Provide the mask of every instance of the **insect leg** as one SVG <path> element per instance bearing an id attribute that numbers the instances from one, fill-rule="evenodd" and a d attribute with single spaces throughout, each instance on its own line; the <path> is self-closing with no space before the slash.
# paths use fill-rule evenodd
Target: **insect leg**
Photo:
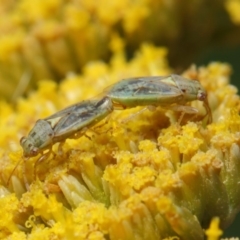
<path id="1" fill-rule="evenodd" d="M 173 106 L 168 106 L 167 109 L 169 109 L 173 111 L 179 112 L 183 112 L 189 114 L 197 114 L 199 111 L 195 108 L 190 106 L 184 105 L 171 105 Z"/>
<path id="2" fill-rule="evenodd" d="M 109 115 L 103 119 L 101 124 L 97 124 L 99 125 L 93 127 L 93 128 L 87 130 L 89 131 L 95 134 L 95 135 L 104 134 L 108 132 L 113 128 L 111 127 L 105 131 L 100 132 L 96 131 L 95 130 L 100 128 L 105 125 L 107 125 L 105 124 L 111 121 L 111 114 Z"/>
<path id="3" fill-rule="evenodd" d="M 63 146 L 65 142 L 66 141 L 63 141 L 59 143 L 58 148 L 58 155 L 62 156 L 63 154 Z"/>
<path id="4" fill-rule="evenodd" d="M 171 106 L 167 106 L 169 107 L 166 109 L 171 110 L 177 112 L 181 112 L 181 114 L 178 120 L 178 121 L 179 126 L 182 121 L 185 114 L 188 113 L 186 114 L 196 115 L 198 114 L 198 110 L 195 108 L 190 106 L 184 105 L 175 105 Z"/>
<path id="5" fill-rule="evenodd" d="M 203 103 L 203 107 L 204 106 L 206 110 L 206 114 L 203 116 L 206 117 L 208 115 L 207 125 L 208 124 L 212 123 L 212 113 L 208 102 L 207 97 Z"/>
<path id="6" fill-rule="evenodd" d="M 42 155 L 40 158 L 38 158 L 34 165 L 34 180 L 36 180 L 37 174 L 37 165 L 41 162 L 48 158 L 52 152 L 52 149 L 49 150 L 49 151 L 43 154 Z"/>
<path id="7" fill-rule="evenodd" d="M 133 113 L 128 117 L 122 120 L 121 121 L 122 124 L 124 124 L 130 121 L 139 115 L 147 110 L 153 111 L 151 110 L 153 110 L 152 107 L 154 107 L 154 109 L 157 107 L 152 106 L 147 106 L 141 109 L 135 113 Z"/>

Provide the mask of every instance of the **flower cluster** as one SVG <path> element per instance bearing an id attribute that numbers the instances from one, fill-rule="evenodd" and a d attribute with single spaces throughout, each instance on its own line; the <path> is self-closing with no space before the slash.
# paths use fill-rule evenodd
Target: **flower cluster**
<path id="1" fill-rule="evenodd" d="M 166 60 L 167 49 L 145 44 L 132 60 L 127 62 L 121 49 L 122 44 L 121 39 L 117 38 L 113 45 L 117 50 L 110 63 L 94 62 L 85 66 L 82 75 L 70 75 L 58 85 L 51 81 L 40 81 L 37 92 L 32 92 L 27 99 L 19 99 L 15 107 L 4 102 L 0 102 L 0 197 L 1 214 L 0 227 L 0 239 L 7 239 L 160 239 L 204 239 L 205 234 L 209 240 L 219 239 L 223 230 L 233 221 L 240 208 L 240 188 L 238 188 L 240 165 L 240 118 L 239 114 L 240 102 L 237 89 L 229 84 L 230 67 L 226 64 L 213 63 L 205 67 L 197 68 L 193 66 L 181 74 L 188 78 L 198 79 L 207 91 L 214 122 L 208 125 L 203 117 L 206 112 L 200 100 L 188 103 L 199 111 L 198 115 L 185 114 L 179 123 L 181 113 L 172 111 L 168 106 L 160 106 L 153 111 L 139 107 L 113 112 L 108 119 L 89 129 L 79 139 L 66 139 L 60 154 L 56 143 L 53 147 L 54 154 L 36 165 L 39 155 L 23 161 L 22 150 L 18 142 L 20 137 L 27 134 L 37 119 L 47 116 L 71 104 L 98 94 L 99 90 L 123 78 L 135 76 L 168 75 L 171 71 Z M 31 186 L 27 189 L 26 182 Z"/>

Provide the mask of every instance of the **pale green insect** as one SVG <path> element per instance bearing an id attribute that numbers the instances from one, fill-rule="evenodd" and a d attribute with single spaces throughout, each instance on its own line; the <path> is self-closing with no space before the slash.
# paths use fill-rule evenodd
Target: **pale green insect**
<path id="1" fill-rule="evenodd" d="M 185 104 L 191 101 L 196 100 L 202 101 L 204 106 L 206 110 L 206 115 L 208 115 L 208 123 L 212 122 L 212 116 L 207 97 L 207 93 L 198 80 L 190 80 L 178 75 L 171 75 L 169 76 L 159 76 L 145 77 L 131 78 L 122 80 L 115 84 L 105 89 L 105 94 L 113 101 L 114 109 L 119 109 L 130 108 L 138 106 L 160 106 L 164 107 L 185 113 L 195 114 L 199 112 L 197 109 L 190 106 L 186 106 Z"/>
<path id="2" fill-rule="evenodd" d="M 46 149 L 51 149 L 52 145 L 58 142 L 61 142 L 68 138 L 76 138 L 81 136 L 86 130 L 88 128 L 92 126 L 104 118 L 113 111 L 112 101 L 107 97 L 103 97 L 102 99 L 96 99 L 88 100 L 75 104 L 48 117 L 47 118 L 38 120 L 33 128 L 29 133 L 27 137 L 21 137 L 20 143 L 23 149 L 23 153 L 24 157 L 30 157 L 35 156 L 42 152 Z"/>

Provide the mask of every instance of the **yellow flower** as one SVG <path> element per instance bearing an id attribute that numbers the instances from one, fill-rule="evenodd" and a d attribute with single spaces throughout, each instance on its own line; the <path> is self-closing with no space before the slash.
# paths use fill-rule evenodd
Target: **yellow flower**
<path id="1" fill-rule="evenodd" d="M 1 216 L 0 227 L 1 231 L 0 232 L 0 238 L 2 239 L 7 236 L 14 232 L 20 232 L 20 231 L 14 221 L 15 213 L 17 211 L 18 207 L 18 201 L 15 195 L 14 194 L 10 194 L 3 186 L 1 186 L 1 190 L 0 207 L 1 205 L 0 212 Z"/>
<path id="2" fill-rule="evenodd" d="M 172 111 L 168 106 L 160 107 L 151 110 L 140 107 L 115 111 L 106 118 L 94 126 L 85 130 L 83 135 L 76 139 L 67 139 L 59 148 L 58 144 L 50 145 L 54 152 L 40 161 L 40 155 L 26 159 L 22 159 L 22 150 L 18 142 L 20 137 L 27 134 L 37 120 L 46 117 L 71 104 L 100 94 L 105 87 L 123 78 L 131 76 L 146 76 L 167 74 L 171 72 L 165 58 L 166 50 L 145 43 L 134 58 L 129 63 L 123 58 L 116 65 L 97 62 L 86 65 L 81 76 L 70 74 L 60 85 L 48 80 L 40 81 L 37 91 L 33 92 L 25 99 L 19 99 L 15 108 L 7 103 L 0 102 L 1 135 L 0 140 L 0 193 L 1 213 L 0 230 L 2 239 L 22 239 L 26 238 L 37 239 L 185 239 L 204 239 L 204 233 L 210 239 L 217 233 L 215 240 L 220 236 L 220 231 L 212 219 L 215 215 L 220 219 L 221 229 L 225 229 L 235 217 L 239 208 L 240 191 L 237 184 L 240 180 L 240 172 L 239 97 L 236 93 L 237 89 L 229 84 L 230 67 L 226 64 L 214 63 L 198 69 L 192 67 L 183 73 L 185 77 L 198 79 L 207 91 L 214 121 L 208 125 L 203 104 L 199 100 L 187 103 L 200 112 L 195 116 Z M 116 51 L 117 58 L 120 51 Z"/>
<path id="3" fill-rule="evenodd" d="M 210 226 L 208 230 L 206 230 L 206 235 L 208 236 L 208 240 L 218 240 L 219 238 L 223 233 L 219 228 L 219 218 L 213 218 L 211 222 Z"/>
<path id="4" fill-rule="evenodd" d="M 230 16 L 232 20 L 235 24 L 239 24 L 240 22 L 240 14 L 239 16 L 240 8 L 240 1 L 238 0 L 227 0 L 225 4 L 226 6 L 227 11 L 228 11 Z"/>

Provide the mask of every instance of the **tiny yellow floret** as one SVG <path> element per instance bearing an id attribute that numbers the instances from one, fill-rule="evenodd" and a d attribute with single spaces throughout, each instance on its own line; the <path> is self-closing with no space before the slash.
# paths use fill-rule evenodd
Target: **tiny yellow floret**
<path id="1" fill-rule="evenodd" d="M 205 232 L 206 236 L 207 234 L 208 240 L 218 240 L 219 238 L 223 233 L 223 232 L 219 227 L 220 219 L 216 217 L 211 220 L 210 226 Z"/>

